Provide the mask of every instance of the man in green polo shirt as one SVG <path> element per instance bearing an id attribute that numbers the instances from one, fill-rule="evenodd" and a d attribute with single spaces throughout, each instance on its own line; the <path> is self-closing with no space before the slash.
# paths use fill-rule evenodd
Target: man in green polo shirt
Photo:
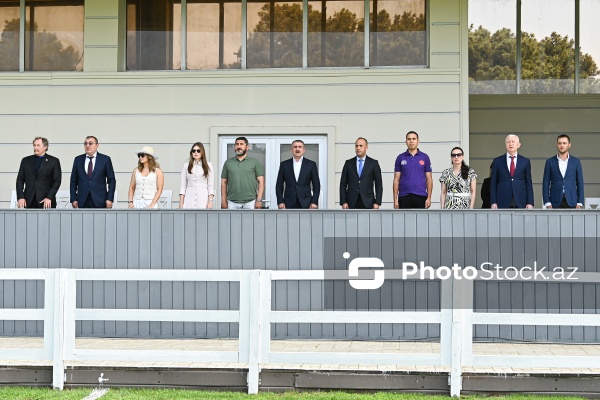
<path id="1" fill-rule="evenodd" d="M 260 209 L 262 206 L 262 199 L 265 184 L 264 179 L 264 168 L 257 159 L 247 156 L 248 146 L 248 140 L 244 137 L 238 137 L 235 141 L 235 150 L 236 156 L 227 160 L 223 166 L 221 178 L 221 209 Z"/>

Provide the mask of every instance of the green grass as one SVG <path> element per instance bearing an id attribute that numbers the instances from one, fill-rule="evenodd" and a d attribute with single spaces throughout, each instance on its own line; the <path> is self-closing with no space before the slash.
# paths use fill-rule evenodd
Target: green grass
<path id="1" fill-rule="evenodd" d="M 166 389 L 112 389 L 100 399 L 105 400 L 169 400 L 173 399 L 180 400 L 307 400 L 450 400 L 449 396 L 438 396 L 419 394 L 403 394 L 382 392 L 373 394 L 361 394 L 341 392 L 288 392 L 279 394 L 273 393 L 264 393 L 254 396 L 242 393 L 197 391 Z M 0 400 L 28 400 L 83 399 L 92 392 L 91 388 L 57 391 L 45 388 L 0 387 Z M 516 395 L 496 396 L 490 398 L 494 400 L 556 400 L 581 399 L 576 397 Z M 487 399 L 491 397 L 473 396 L 463 396 L 462 399 L 472 400 Z"/>

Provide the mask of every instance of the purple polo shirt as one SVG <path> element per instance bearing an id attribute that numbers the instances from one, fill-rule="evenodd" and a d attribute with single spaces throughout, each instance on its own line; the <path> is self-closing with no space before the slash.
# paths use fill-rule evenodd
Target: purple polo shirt
<path id="1" fill-rule="evenodd" d="M 398 197 L 402 197 L 411 194 L 422 196 L 427 196 L 426 172 L 432 172 L 430 159 L 428 155 L 422 152 L 417 149 L 417 152 L 413 157 L 408 150 L 397 157 L 394 171 L 401 173 Z"/>

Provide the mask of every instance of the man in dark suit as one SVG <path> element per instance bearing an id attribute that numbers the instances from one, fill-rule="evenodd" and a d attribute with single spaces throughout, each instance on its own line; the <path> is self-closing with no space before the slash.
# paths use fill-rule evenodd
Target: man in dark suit
<path id="1" fill-rule="evenodd" d="M 492 171 L 490 193 L 491 209 L 504 208 L 524 208 L 531 209 L 534 205 L 534 198 L 531 174 L 531 164 L 529 159 L 523 156 L 516 154 L 521 145 L 518 135 L 511 134 L 506 137 L 505 142 L 507 153 L 494 159 L 492 163 Z"/>
<path id="2" fill-rule="evenodd" d="M 581 163 L 579 159 L 569 154 L 569 150 L 571 146 L 570 136 L 562 134 L 557 137 L 557 147 L 558 151 L 557 155 L 547 159 L 544 170 L 542 190 L 543 201 L 546 208 L 582 208 L 584 201 L 584 183 Z"/>
<path id="3" fill-rule="evenodd" d="M 276 192 L 278 207 L 280 209 L 306 208 L 317 209 L 320 192 L 320 182 L 316 163 L 308 159 L 304 158 L 305 146 L 303 140 L 296 140 L 292 142 L 292 158 L 281 162 L 276 183 Z"/>
<path id="4" fill-rule="evenodd" d="M 73 164 L 70 182 L 70 198 L 73 208 L 112 208 L 113 205 L 116 182 L 114 171 L 110 157 L 97 152 L 99 145 L 97 138 L 93 136 L 87 136 L 84 143 L 85 154 L 76 157 Z"/>
<path id="5" fill-rule="evenodd" d="M 49 146 L 47 138 L 36 137 L 33 142 L 34 155 L 24 157 L 21 162 L 16 182 L 17 204 L 18 208 L 56 208 L 56 194 L 61 184 L 61 168 L 59 159 L 46 153 Z"/>
<path id="6" fill-rule="evenodd" d="M 383 189 L 381 170 L 378 161 L 367 156 L 368 143 L 365 138 L 359 137 L 355 143 L 355 150 L 356 156 L 346 161 L 343 168 L 340 183 L 340 204 L 343 209 L 377 209 L 381 206 Z"/>

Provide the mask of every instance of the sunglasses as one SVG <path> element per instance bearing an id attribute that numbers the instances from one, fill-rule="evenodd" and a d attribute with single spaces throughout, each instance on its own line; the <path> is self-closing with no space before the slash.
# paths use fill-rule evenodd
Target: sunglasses
<path id="1" fill-rule="evenodd" d="M 453 153 L 452 152 L 451 157 L 455 158 L 463 156 L 463 153 Z"/>
<path id="2" fill-rule="evenodd" d="M 145 153 L 139 153 L 137 154 L 138 158 L 141 158 L 146 157 L 147 154 Z"/>
<path id="3" fill-rule="evenodd" d="M 94 145 L 97 143 L 93 142 L 89 141 L 90 142 L 85 142 L 82 144 L 87 145 L 92 146 L 90 145 Z"/>
<path id="4" fill-rule="evenodd" d="M 193 149 L 192 148 L 191 153 L 201 153 L 201 150 L 199 149 Z"/>

